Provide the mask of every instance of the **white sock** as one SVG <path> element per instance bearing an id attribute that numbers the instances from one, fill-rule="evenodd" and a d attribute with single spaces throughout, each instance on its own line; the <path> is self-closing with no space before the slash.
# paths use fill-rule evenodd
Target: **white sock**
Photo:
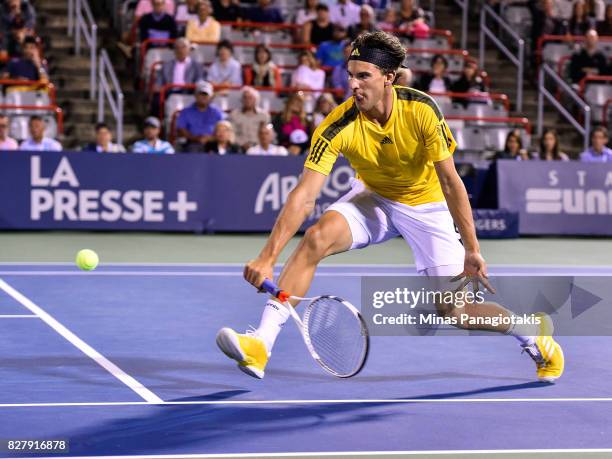
<path id="1" fill-rule="evenodd" d="M 538 326 L 531 324 L 520 324 L 515 322 L 514 324 L 511 324 L 506 334 L 513 336 L 523 345 L 533 345 L 536 341 L 538 330 Z"/>
<path id="2" fill-rule="evenodd" d="M 269 353 L 270 353 L 277 337 L 280 332 L 282 327 L 289 317 L 290 313 L 287 307 L 275 300 L 269 299 L 266 304 L 261 319 L 260 324 L 256 332 L 259 337 L 263 340 Z"/>

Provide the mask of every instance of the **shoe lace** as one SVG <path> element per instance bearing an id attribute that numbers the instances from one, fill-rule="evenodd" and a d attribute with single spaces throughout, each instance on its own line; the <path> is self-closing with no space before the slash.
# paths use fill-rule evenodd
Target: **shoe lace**
<path id="1" fill-rule="evenodd" d="M 535 343 L 530 345 L 522 345 L 523 349 L 521 353 L 527 353 L 534 361 L 538 367 L 546 365 L 546 361 L 536 345 Z"/>

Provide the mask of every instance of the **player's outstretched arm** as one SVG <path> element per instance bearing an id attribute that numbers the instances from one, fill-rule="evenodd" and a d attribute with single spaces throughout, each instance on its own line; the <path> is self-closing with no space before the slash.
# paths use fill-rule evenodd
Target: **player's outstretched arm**
<path id="1" fill-rule="evenodd" d="M 244 278 L 254 286 L 259 287 L 265 278 L 273 279 L 273 267 L 278 257 L 286 245 L 299 229 L 307 217 L 312 213 L 317 198 L 328 176 L 310 169 L 304 168 L 303 173 L 296 187 L 290 194 L 277 219 L 268 240 L 257 258 L 249 262 L 244 268 Z"/>

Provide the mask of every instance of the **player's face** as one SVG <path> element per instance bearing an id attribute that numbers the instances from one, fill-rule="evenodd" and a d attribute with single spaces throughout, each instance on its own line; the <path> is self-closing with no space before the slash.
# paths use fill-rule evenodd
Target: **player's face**
<path id="1" fill-rule="evenodd" d="M 378 104 L 382 100 L 385 88 L 385 83 L 389 83 L 389 77 L 383 74 L 379 68 L 373 64 L 362 61 L 352 60 L 348 62 L 349 85 L 356 105 L 359 110 L 363 112 L 368 112 Z"/>

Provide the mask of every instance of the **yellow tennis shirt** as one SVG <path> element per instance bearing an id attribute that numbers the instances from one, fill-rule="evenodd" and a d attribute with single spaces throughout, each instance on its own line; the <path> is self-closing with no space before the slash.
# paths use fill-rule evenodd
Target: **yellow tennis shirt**
<path id="1" fill-rule="evenodd" d="M 435 101 L 427 94 L 408 87 L 393 86 L 393 109 L 390 117 L 383 127 L 371 121 L 358 110 L 352 97 L 332 111 L 318 127 L 312 137 L 310 152 L 304 166 L 328 176 L 340 152 L 346 157 L 367 188 L 386 198 L 412 206 L 445 200 L 433 164 L 450 157 L 456 148 L 456 143 Z"/>

